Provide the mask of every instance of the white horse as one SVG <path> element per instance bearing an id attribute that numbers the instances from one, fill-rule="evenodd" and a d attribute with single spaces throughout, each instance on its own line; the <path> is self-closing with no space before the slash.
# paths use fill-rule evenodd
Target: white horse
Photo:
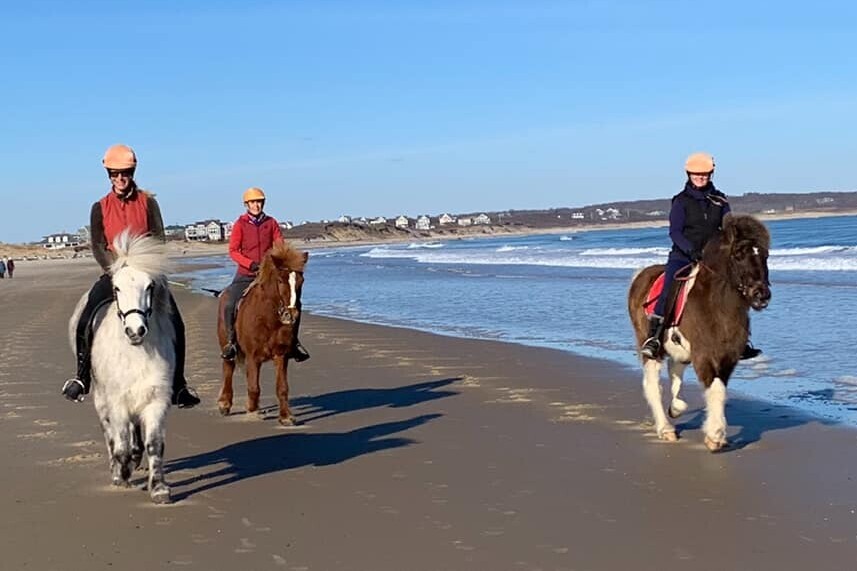
<path id="1" fill-rule="evenodd" d="M 113 249 L 116 258 L 110 269 L 114 295 L 113 301 L 98 310 L 93 323 L 92 362 L 93 399 L 103 430 L 110 460 L 113 485 L 128 487 L 132 471 L 140 465 L 144 448 L 148 456 L 148 489 L 153 503 L 166 503 L 170 502 L 170 489 L 164 480 L 163 465 L 166 414 L 171 402 L 171 387 L 175 364 L 175 332 L 169 316 L 170 304 L 165 274 L 168 266 L 163 244 L 155 238 L 129 235 L 126 230 L 114 240 Z M 76 323 L 88 297 L 84 293 L 69 322 L 69 338 L 74 351 Z"/>

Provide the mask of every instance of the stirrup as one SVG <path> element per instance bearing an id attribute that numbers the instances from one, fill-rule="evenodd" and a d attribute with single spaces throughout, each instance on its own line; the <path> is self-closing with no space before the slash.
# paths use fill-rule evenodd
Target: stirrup
<path id="1" fill-rule="evenodd" d="M 748 342 L 745 346 L 739 359 L 744 360 L 752 359 L 759 356 L 762 352 L 762 350 L 755 348 L 752 344 Z"/>
<path id="2" fill-rule="evenodd" d="M 640 354 L 645 357 L 653 359 L 656 359 L 661 350 L 661 343 L 656 337 L 651 337 L 646 339 L 642 346 L 640 350 Z"/>
<path id="3" fill-rule="evenodd" d="M 83 382 L 76 378 L 71 378 L 66 380 L 61 390 L 61 392 L 66 399 L 75 402 L 79 403 L 83 402 L 87 391 Z"/>
<path id="4" fill-rule="evenodd" d="M 297 342 L 292 351 L 291 354 L 292 359 L 297 363 L 303 362 L 309 359 L 310 355 L 302 345 L 300 342 Z"/>

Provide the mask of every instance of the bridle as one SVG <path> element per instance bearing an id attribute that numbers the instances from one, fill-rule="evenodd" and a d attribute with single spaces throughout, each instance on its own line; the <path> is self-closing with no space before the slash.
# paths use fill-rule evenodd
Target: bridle
<path id="1" fill-rule="evenodd" d="M 152 314 L 152 291 L 155 284 L 150 284 L 147 289 L 147 294 L 149 302 L 149 306 L 145 311 L 138 308 L 133 308 L 126 311 L 122 311 L 116 294 L 117 289 L 113 287 L 113 300 L 116 306 L 117 314 L 124 326 L 125 325 L 127 317 L 134 314 L 140 314 L 145 322 Z"/>
<path id="2" fill-rule="evenodd" d="M 303 276 L 303 271 L 289 270 L 289 278 L 288 282 L 290 287 L 289 305 L 284 304 L 283 297 L 279 292 L 278 286 L 278 293 L 279 303 L 277 309 L 278 320 L 284 325 L 292 325 L 294 321 L 289 310 L 297 310 L 297 290 L 296 283 L 298 275 Z M 278 276 L 278 284 L 283 282 Z"/>

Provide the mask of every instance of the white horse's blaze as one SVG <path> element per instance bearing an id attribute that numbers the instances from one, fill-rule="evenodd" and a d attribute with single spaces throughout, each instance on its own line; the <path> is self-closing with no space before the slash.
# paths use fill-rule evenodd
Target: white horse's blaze
<path id="1" fill-rule="evenodd" d="M 289 278 L 288 280 L 290 288 L 290 298 L 289 302 L 288 309 L 296 309 L 297 293 L 296 288 L 297 276 L 296 272 L 289 272 Z"/>
<path id="2" fill-rule="evenodd" d="M 727 427 L 725 414 L 726 392 L 726 386 L 720 378 L 716 377 L 711 385 L 705 390 L 706 410 L 706 418 L 703 425 L 703 431 L 708 439 L 710 439 L 714 444 L 722 446 L 726 443 L 726 431 Z"/>

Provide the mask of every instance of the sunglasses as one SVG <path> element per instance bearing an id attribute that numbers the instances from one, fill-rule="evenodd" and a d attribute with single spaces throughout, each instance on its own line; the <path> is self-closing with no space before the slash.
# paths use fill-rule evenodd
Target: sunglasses
<path id="1" fill-rule="evenodd" d="M 261 199 L 253 199 L 247 201 L 247 204 L 264 204 L 265 201 Z"/>
<path id="2" fill-rule="evenodd" d="M 690 176 L 701 177 L 711 178 L 711 173 L 689 173 Z"/>
<path id="3" fill-rule="evenodd" d="M 119 170 L 113 169 L 107 169 L 108 175 L 111 178 L 116 178 L 122 176 L 128 178 L 132 178 L 134 173 L 134 169 L 123 169 Z"/>

